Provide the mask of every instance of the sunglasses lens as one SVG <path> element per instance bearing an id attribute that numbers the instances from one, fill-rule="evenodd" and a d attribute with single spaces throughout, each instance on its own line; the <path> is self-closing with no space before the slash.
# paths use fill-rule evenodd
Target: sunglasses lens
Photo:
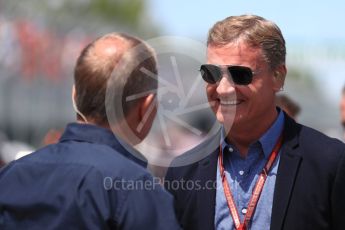
<path id="1" fill-rule="evenodd" d="M 228 69 L 230 75 L 234 83 L 238 85 L 247 85 L 251 83 L 252 82 L 253 74 L 251 69 L 247 67 L 241 66 L 229 66 Z M 220 68 L 218 66 L 209 64 L 205 64 L 201 66 L 200 70 L 202 78 L 208 83 L 213 84 L 221 80 L 222 76 L 222 72 Z"/>
<path id="2" fill-rule="evenodd" d="M 209 65 L 208 64 L 204 65 L 201 65 L 200 71 L 201 73 L 201 75 L 204 81 L 208 82 L 206 83 L 214 84 L 218 81 L 220 80 L 222 75 L 220 70 L 219 67 L 213 65 Z"/>
<path id="3" fill-rule="evenodd" d="M 251 83 L 252 82 L 253 74 L 250 68 L 241 66 L 230 66 L 232 67 L 228 67 L 228 70 L 231 75 L 233 82 L 238 85 L 247 85 Z"/>

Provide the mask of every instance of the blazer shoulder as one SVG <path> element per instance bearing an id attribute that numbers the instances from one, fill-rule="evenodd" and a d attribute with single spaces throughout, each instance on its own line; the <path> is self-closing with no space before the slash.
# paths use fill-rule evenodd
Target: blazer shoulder
<path id="1" fill-rule="evenodd" d="M 330 149 L 334 151 L 339 151 L 344 153 L 345 155 L 345 144 L 339 140 L 335 138 L 330 137 L 322 133 L 321 132 L 309 127 L 301 125 L 300 134 L 300 142 L 304 144 L 305 145 L 309 145 L 316 146 L 321 150 Z"/>
<path id="2" fill-rule="evenodd" d="M 313 154 L 321 154 L 330 152 L 335 153 L 341 154 L 345 154 L 345 144 L 339 140 L 328 136 L 314 129 L 301 124 L 297 123 L 292 119 L 287 116 L 285 118 L 284 137 L 289 146 L 293 148 L 297 145 L 307 152 L 311 152 Z"/>
<path id="3" fill-rule="evenodd" d="M 327 166 L 331 167 L 336 167 L 341 159 L 344 159 L 345 155 L 345 144 L 340 141 L 340 140 L 326 136 L 326 135 L 312 128 L 305 126 L 301 125 L 298 139 L 299 147 L 302 157 L 306 160 L 311 160 L 314 162 L 318 162 L 322 163 L 326 168 Z"/>

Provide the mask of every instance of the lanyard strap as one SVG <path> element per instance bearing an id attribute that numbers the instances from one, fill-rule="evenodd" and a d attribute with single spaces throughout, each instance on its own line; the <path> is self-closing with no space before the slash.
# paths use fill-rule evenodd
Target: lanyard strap
<path id="1" fill-rule="evenodd" d="M 229 210 L 234 222 L 235 226 L 237 230 L 243 230 L 247 229 L 249 222 L 253 215 L 264 185 L 268 174 L 277 156 L 282 144 L 282 135 L 281 135 L 271 153 L 267 162 L 259 176 L 259 177 L 256 183 L 251 197 L 247 208 L 247 212 L 244 219 L 243 223 L 240 222 L 239 214 L 235 204 L 231 190 L 227 181 L 223 164 L 222 148 L 220 146 L 219 159 L 219 164 L 222 181 L 225 196 L 228 204 Z"/>

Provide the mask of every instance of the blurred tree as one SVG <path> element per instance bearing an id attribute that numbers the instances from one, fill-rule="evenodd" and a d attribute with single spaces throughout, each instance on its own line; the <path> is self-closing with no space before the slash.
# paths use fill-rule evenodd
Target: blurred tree
<path id="1" fill-rule="evenodd" d="M 91 0 L 89 6 L 89 12 L 95 16 L 106 22 L 114 22 L 125 26 L 130 28 L 140 35 L 140 36 L 149 37 L 157 36 L 159 34 L 159 30 L 157 25 L 153 23 L 150 16 L 147 11 L 146 2 L 142 0 L 119 0 L 115 1 L 111 0 Z"/>
<path id="2" fill-rule="evenodd" d="M 10 18 L 21 17 L 36 21 L 55 27 L 57 26 L 63 30 L 70 30 L 77 27 L 89 32 L 108 27 L 116 28 L 116 30 L 126 32 L 145 38 L 150 38 L 159 35 L 159 30 L 158 25 L 154 23 L 147 10 L 147 1 L 139 0 L 75 0 L 71 1 L 67 0 L 48 0 L 44 1 L 36 0 L 29 0 L 22 2 L 18 0 L 14 0 L 1 4 L 4 6 L 0 8 L 0 13 Z"/>
<path id="3" fill-rule="evenodd" d="M 90 10 L 96 15 L 100 16 L 109 21 L 114 20 L 118 21 L 120 23 L 126 24 L 129 26 L 137 28 L 139 25 L 145 9 L 145 2 L 141 0 L 121 0 L 117 1 L 105 0 L 95 0 L 90 2 Z"/>

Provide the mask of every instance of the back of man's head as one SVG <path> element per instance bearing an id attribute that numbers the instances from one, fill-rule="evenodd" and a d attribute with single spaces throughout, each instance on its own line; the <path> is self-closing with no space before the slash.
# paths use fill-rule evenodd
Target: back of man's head
<path id="1" fill-rule="evenodd" d="M 112 33 L 103 36 L 97 39 L 85 47 L 82 51 L 77 61 L 74 73 L 75 87 L 75 103 L 79 114 L 78 119 L 80 120 L 84 118 L 97 125 L 109 126 L 105 104 L 107 89 L 107 85 L 112 75 L 116 72 L 116 75 L 121 77 L 116 79 L 115 86 L 112 90 L 122 91 L 122 108 L 116 109 L 123 109 L 124 117 L 128 116 L 133 109 L 140 103 L 140 100 L 135 100 L 128 102 L 124 101 L 126 97 L 137 94 L 144 91 L 153 90 L 157 89 L 157 81 L 142 71 L 143 68 L 155 75 L 157 74 L 156 60 L 154 52 L 149 46 L 139 39 L 128 35 Z M 136 63 L 131 70 L 125 70 L 118 65 L 124 65 L 123 58 L 126 57 L 126 63 L 130 62 Z M 140 52 L 130 52 L 133 48 L 140 46 Z M 129 52 L 131 55 L 127 55 Z"/>

